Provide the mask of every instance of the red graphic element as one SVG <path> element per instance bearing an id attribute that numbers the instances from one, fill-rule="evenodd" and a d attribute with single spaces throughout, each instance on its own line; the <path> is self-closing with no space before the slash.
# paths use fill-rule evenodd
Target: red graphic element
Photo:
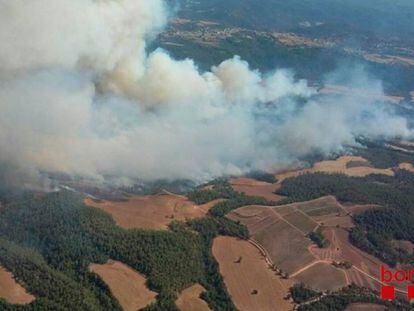
<path id="1" fill-rule="evenodd" d="M 407 287 L 407 291 L 408 293 L 407 292 L 408 298 L 409 300 L 414 299 L 414 285 L 410 285 Z"/>
<path id="2" fill-rule="evenodd" d="M 386 300 L 391 300 L 395 299 L 395 290 L 394 286 L 381 286 L 381 299 Z"/>

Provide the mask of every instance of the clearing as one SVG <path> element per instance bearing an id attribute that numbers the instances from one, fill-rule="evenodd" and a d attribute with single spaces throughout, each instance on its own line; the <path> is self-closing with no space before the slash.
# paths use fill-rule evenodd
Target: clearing
<path id="1" fill-rule="evenodd" d="M 269 266 L 265 258 L 257 248 L 247 241 L 229 237 L 219 237 L 214 240 L 213 247 L 213 254 L 219 264 L 221 274 L 234 303 L 239 310 L 244 311 L 258 310 L 267 311 L 282 310 L 280 311 L 293 310 L 294 306 L 290 300 L 285 299 L 293 283 L 289 280 L 281 279 Z"/>
<path id="2" fill-rule="evenodd" d="M 282 186 L 278 183 L 274 184 L 261 181 L 258 181 L 254 179 L 243 177 L 239 178 L 234 178 L 230 179 L 230 183 L 234 190 L 238 192 L 243 193 L 250 196 L 259 196 L 264 198 L 268 200 L 277 202 L 283 199 L 284 197 L 274 193 Z"/>
<path id="3" fill-rule="evenodd" d="M 196 284 L 182 291 L 175 303 L 176 303 L 177 307 L 182 311 L 211 311 L 211 310 L 206 302 L 200 298 L 201 294 L 206 291 L 204 287 L 199 284 Z"/>
<path id="4" fill-rule="evenodd" d="M 149 290 L 146 286 L 146 278 L 131 268 L 120 262 L 109 260 L 107 263 L 102 265 L 98 264 L 90 264 L 90 270 L 100 276 L 102 279 L 108 286 L 111 292 L 125 311 L 135 311 L 143 308 L 156 300 L 157 293 Z"/>
<path id="5" fill-rule="evenodd" d="M 400 169 L 403 169 L 408 171 L 414 173 L 414 166 L 410 163 L 401 163 L 399 166 Z"/>
<path id="6" fill-rule="evenodd" d="M 209 209 L 213 207 L 220 200 L 216 200 L 199 206 L 190 201 L 184 196 L 173 194 L 165 191 L 156 195 L 138 196 L 131 196 L 128 201 L 121 201 L 117 202 L 109 201 L 95 201 L 89 198 L 85 200 L 85 204 L 92 207 L 98 208 L 112 215 L 117 225 L 126 229 L 135 228 L 162 230 L 168 229 L 168 225 L 175 220 L 184 221 L 188 219 L 192 219 L 204 217 L 207 213 Z"/>
<path id="7" fill-rule="evenodd" d="M 390 176 L 394 176 L 394 172 L 391 168 L 385 169 L 380 169 L 372 167 L 369 162 L 365 159 L 361 157 L 357 156 L 342 156 L 335 160 L 331 161 L 324 161 L 315 163 L 313 167 L 308 169 L 304 169 L 276 174 L 276 176 L 278 183 L 282 183 L 286 179 L 292 177 L 296 177 L 302 174 L 309 173 L 328 173 L 333 174 L 338 173 L 353 177 L 364 177 L 368 175 L 375 174 L 381 174 Z"/>
<path id="8" fill-rule="evenodd" d="M 4 299 L 7 302 L 11 304 L 18 304 L 22 305 L 32 303 L 35 299 L 35 297 L 27 292 L 24 287 L 17 283 L 13 275 L 4 268 L 0 266 L 0 298 Z"/>

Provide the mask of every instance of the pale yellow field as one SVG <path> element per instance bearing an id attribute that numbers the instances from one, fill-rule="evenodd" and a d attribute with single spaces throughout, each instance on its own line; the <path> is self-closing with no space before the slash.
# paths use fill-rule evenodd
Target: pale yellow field
<path id="1" fill-rule="evenodd" d="M 146 287 L 146 281 L 145 277 L 129 267 L 120 262 L 110 260 L 105 264 L 101 265 L 97 264 L 90 264 L 90 270 L 100 276 L 102 279 L 108 286 L 111 292 L 125 311 L 135 311 L 141 309 L 155 301 L 157 294 Z"/>
<path id="2" fill-rule="evenodd" d="M 199 284 L 196 284 L 182 291 L 179 296 L 175 303 L 176 303 L 177 307 L 182 311 L 211 311 L 211 310 L 206 302 L 199 297 L 204 291 L 205 293 L 205 288 Z"/>
<path id="3" fill-rule="evenodd" d="M 328 173 L 333 174 L 338 173 L 353 177 L 364 177 L 368 175 L 375 174 L 382 174 L 390 176 L 394 176 L 394 171 L 390 168 L 386 169 L 382 169 L 374 168 L 369 166 L 369 162 L 365 159 L 361 157 L 353 156 L 343 156 L 333 161 L 324 161 L 315 163 L 312 168 L 293 171 L 291 171 L 279 174 L 276 174 L 276 179 L 277 177 L 279 183 L 282 183 L 285 179 L 298 176 L 302 174 L 309 173 Z M 366 163 L 367 165 L 365 166 L 347 167 L 347 164 L 351 162 Z"/>
<path id="4" fill-rule="evenodd" d="M 182 221 L 189 219 L 201 218 L 206 215 L 209 209 L 219 202 L 218 200 L 199 206 L 188 200 L 186 197 L 169 193 L 161 193 L 156 195 L 140 196 L 132 196 L 128 201 L 124 202 L 101 201 L 97 202 L 89 198 L 85 200 L 85 204 L 92 207 L 98 208 L 112 215 L 116 223 L 123 228 L 136 228 L 162 230 L 166 230 L 171 222 L 175 220 Z"/>
<path id="5" fill-rule="evenodd" d="M 244 311 L 271 311 L 278 310 L 282 311 L 293 310 L 293 303 L 289 300 L 285 299 L 290 287 L 293 283 L 289 280 L 283 280 L 272 271 L 265 259 L 258 249 L 247 241 L 229 237 L 219 237 L 214 240 L 213 247 L 213 254 L 219 264 L 221 274 L 234 303 L 239 310 Z"/>

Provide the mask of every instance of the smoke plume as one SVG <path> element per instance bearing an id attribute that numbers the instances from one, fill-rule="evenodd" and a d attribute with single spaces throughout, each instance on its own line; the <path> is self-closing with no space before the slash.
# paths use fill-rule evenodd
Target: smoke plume
<path id="1" fill-rule="evenodd" d="M 362 135 L 371 138 L 387 138 L 412 135 L 406 120 L 375 100 L 351 95 L 333 96 L 316 96 L 316 90 L 302 80 L 297 81 L 289 70 L 278 70 L 264 74 L 249 68 L 248 64 L 236 56 L 216 66 L 208 72 L 200 72 L 193 60 L 178 61 L 171 58 L 166 51 L 159 49 L 148 54 L 145 45 L 162 30 L 168 19 L 168 9 L 163 0 L 0 0 L 0 154 L 0 174 L 3 179 L 27 183 L 38 178 L 41 172 L 60 172 L 102 179 L 106 176 L 113 176 L 125 181 L 137 178 L 147 180 L 185 178 L 200 181 L 225 174 L 241 174 L 251 169 L 268 169 L 287 163 L 312 152 L 332 153 L 340 151 L 344 145 L 355 144 L 355 138 Z M 350 77 L 350 84 L 357 83 L 380 97 L 383 93 L 381 84 L 356 70 Z"/>

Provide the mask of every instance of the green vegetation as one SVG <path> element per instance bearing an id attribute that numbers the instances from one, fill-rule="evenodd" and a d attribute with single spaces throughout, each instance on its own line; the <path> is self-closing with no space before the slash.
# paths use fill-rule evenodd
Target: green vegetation
<path id="1" fill-rule="evenodd" d="M 339 201 L 363 204 L 376 204 L 382 207 L 372 209 L 354 217 L 357 227 L 351 232 L 351 241 L 360 248 L 376 256 L 390 265 L 394 265 L 398 262 L 414 262 L 413 256 L 402 250 L 395 250 L 390 243 L 392 239 L 414 241 L 414 232 L 411 227 L 414 220 L 414 183 L 414 174 L 403 170 L 398 170 L 394 177 L 379 175 L 373 175 L 363 178 L 354 178 L 339 174 L 306 174 L 286 180 L 278 193 L 289 197 L 283 203 L 311 200 L 327 195 L 335 195 Z"/>
<path id="2" fill-rule="evenodd" d="M 411 310 L 411 307 L 406 300 L 398 300 L 391 302 L 380 300 L 377 295 L 368 289 L 362 288 L 355 285 L 350 285 L 337 292 L 325 296 L 313 302 L 299 306 L 298 311 L 343 311 L 352 303 L 372 303 L 387 306 L 387 310 L 397 310 L 406 311 Z"/>
<path id="3" fill-rule="evenodd" d="M 203 296 L 213 310 L 236 310 L 226 290 L 216 262 L 211 253 L 213 239 L 221 234 L 243 238 L 249 237 L 245 227 L 226 218 L 212 213 L 205 218 L 185 223 L 175 222 L 171 224 L 169 231 L 153 231 L 136 229 L 126 230 L 116 226 L 111 216 L 97 209 L 84 206 L 82 196 L 66 191 L 39 196 L 26 195 L 12 205 L 3 205 L 0 209 L 0 263 L 15 275 L 37 299 L 27 306 L 12 306 L 0 301 L 0 310 L 73 310 L 74 305 L 79 310 L 119 310 L 120 306 L 111 295 L 107 287 L 98 276 L 89 272 L 88 268 L 91 263 L 104 263 L 110 258 L 124 263 L 146 276 L 148 287 L 159 294 L 155 303 L 145 308 L 145 310 L 176 310 L 175 300 L 179 292 L 193 284 L 200 283 L 208 290 Z M 259 202 L 258 198 L 252 198 L 235 192 L 227 182 L 215 180 L 212 191 L 197 190 L 192 193 L 194 200 L 198 202 L 209 201 L 217 197 L 226 197 L 228 204 L 224 207 L 230 209 L 248 202 Z M 224 206 L 217 204 L 217 208 L 222 210 Z"/>
<path id="4" fill-rule="evenodd" d="M 277 180 L 274 174 L 272 174 L 262 171 L 253 171 L 246 175 L 248 177 L 256 180 L 265 182 L 270 183 L 276 183 L 277 181 Z"/>
<path id="5" fill-rule="evenodd" d="M 201 188 L 197 189 L 188 194 L 189 199 L 198 204 L 204 204 L 216 199 L 227 199 L 215 205 L 209 212 L 210 215 L 216 217 L 222 217 L 224 216 L 233 210 L 246 205 L 261 205 L 272 206 L 276 205 L 276 202 L 270 201 L 258 196 L 248 196 L 242 193 L 236 192 L 231 186 L 227 180 L 220 179 L 208 184 L 212 188 L 208 190 Z"/>
<path id="6" fill-rule="evenodd" d="M 42 303 L 45 309 L 61 310 L 55 306 L 61 304 L 64 311 L 66 304 L 71 311 L 75 305 L 81 310 L 117 310 L 117 304 L 106 291 L 101 290 L 103 285 L 96 276 L 88 272 L 89 263 L 103 263 L 110 258 L 121 261 L 147 276 L 149 288 L 159 293 L 158 301 L 150 310 L 173 310 L 176 295 L 183 289 L 203 279 L 202 245 L 198 236 L 183 225 L 175 225 L 172 231 L 125 230 L 116 226 L 110 216 L 96 209 L 85 207 L 80 196 L 67 192 L 55 193 L 7 208 L 3 208 L 0 213 L 0 235 L 12 242 L 32 249 L 33 255 L 27 255 L 22 251 L 15 251 L 14 244 L 9 245 L 6 252 L 1 252 L 0 262 L 28 286 L 31 293 L 38 297 L 33 306 Z M 22 259 L 14 259 L 15 255 L 11 251 L 17 252 Z M 68 293 L 63 292 L 61 288 L 65 289 Z"/>
<path id="7" fill-rule="evenodd" d="M 414 164 L 414 155 L 394 150 L 391 149 L 385 146 L 384 142 L 374 142 L 368 141 L 361 139 L 359 142 L 367 148 L 356 148 L 355 150 L 356 154 L 361 156 L 368 160 L 374 167 L 382 168 L 386 168 L 395 167 L 404 162 Z"/>
<path id="8" fill-rule="evenodd" d="M 219 268 L 218 264 L 214 258 L 211 251 L 214 238 L 220 235 L 232 236 L 242 238 L 248 238 L 248 233 L 246 228 L 227 219 L 222 217 L 212 218 L 214 217 L 208 217 L 203 219 L 193 221 L 189 224 L 193 229 L 200 233 L 203 245 L 203 260 L 205 268 L 205 280 L 201 283 L 208 291 L 202 294 L 202 298 L 207 301 L 213 310 L 237 310 L 232 301 L 226 289 L 222 278 L 219 272 Z"/>
<path id="9" fill-rule="evenodd" d="M 295 303 L 300 304 L 306 302 L 315 298 L 321 295 L 321 293 L 319 293 L 305 286 L 305 284 L 301 283 L 297 284 L 290 288 L 290 294 L 292 298 Z"/>
<path id="10" fill-rule="evenodd" d="M 322 230 L 320 227 L 315 231 L 313 231 L 308 234 L 309 238 L 320 248 L 325 248 L 329 245 L 329 241 L 327 240 L 323 234 Z"/>

